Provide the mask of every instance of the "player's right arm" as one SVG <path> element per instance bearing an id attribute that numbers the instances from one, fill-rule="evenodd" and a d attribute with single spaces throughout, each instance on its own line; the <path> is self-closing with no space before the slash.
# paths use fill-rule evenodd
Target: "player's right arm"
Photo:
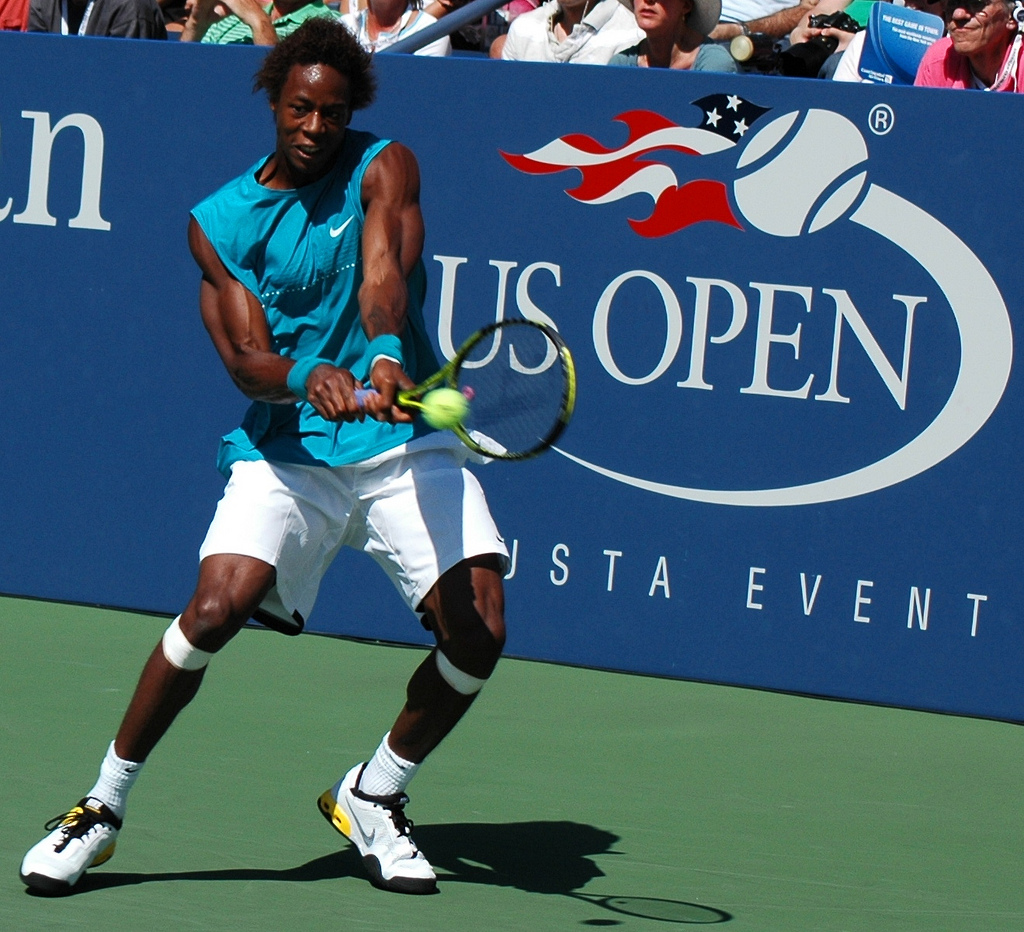
<path id="1" fill-rule="evenodd" d="M 250 399 L 274 403 L 295 403 L 298 399 L 288 386 L 287 379 L 294 362 L 275 352 L 263 307 L 256 296 L 231 275 L 194 217 L 190 221 L 188 235 L 190 249 L 202 273 L 200 289 L 200 312 L 207 331 L 230 376 L 238 388 Z M 326 420 L 360 420 L 364 415 L 355 398 L 356 381 L 348 370 L 324 364 L 314 370 L 307 382 L 308 400 Z"/>

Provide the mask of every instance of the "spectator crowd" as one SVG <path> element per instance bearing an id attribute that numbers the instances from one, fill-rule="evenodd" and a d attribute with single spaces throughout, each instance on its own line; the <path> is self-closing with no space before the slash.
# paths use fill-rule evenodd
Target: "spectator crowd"
<path id="1" fill-rule="evenodd" d="M 900 14 L 917 17 L 915 71 L 882 77 L 887 81 L 925 86 L 1021 92 L 1024 3 L 1019 0 L 762 0 L 509 0 L 505 5 L 451 31 L 451 35 L 433 35 L 414 54 L 444 57 L 458 51 L 505 61 L 534 61 L 719 72 L 754 72 L 862 82 L 880 79 L 865 63 L 894 39 L 884 24 Z M 379 51 L 425 30 L 470 0 L 219 0 L 0 0 L 0 29 L 143 39 L 176 39 L 206 43 L 273 45 L 312 16 L 338 17 L 368 51 Z"/>

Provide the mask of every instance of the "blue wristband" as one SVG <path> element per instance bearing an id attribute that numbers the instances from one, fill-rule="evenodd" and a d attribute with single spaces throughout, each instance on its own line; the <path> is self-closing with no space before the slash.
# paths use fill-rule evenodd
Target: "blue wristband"
<path id="1" fill-rule="evenodd" d="M 400 366 L 404 368 L 404 360 L 401 340 L 397 335 L 385 334 L 376 337 L 369 343 L 363 357 L 366 368 L 366 379 L 369 377 L 375 357 L 384 356 L 393 360 Z"/>
<path id="2" fill-rule="evenodd" d="M 330 361 L 315 357 L 306 357 L 296 361 L 287 376 L 286 382 L 288 387 L 296 396 L 304 401 L 307 400 L 306 382 L 313 369 L 323 364 L 333 365 Z"/>

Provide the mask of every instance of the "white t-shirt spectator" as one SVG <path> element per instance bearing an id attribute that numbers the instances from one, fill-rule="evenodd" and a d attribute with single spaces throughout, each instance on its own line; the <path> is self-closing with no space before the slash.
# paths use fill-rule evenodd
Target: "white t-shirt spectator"
<path id="1" fill-rule="evenodd" d="M 859 72 L 860 61 L 868 30 L 864 29 L 854 35 L 841 57 L 833 75 L 832 79 L 836 81 L 868 83 L 873 83 L 862 78 Z"/>
<path id="2" fill-rule="evenodd" d="M 370 37 L 367 27 L 368 10 L 364 9 L 355 14 L 345 14 L 340 17 L 341 21 L 357 39 L 362 47 L 368 52 L 377 52 L 424 29 L 436 22 L 436 18 L 419 9 L 408 7 L 399 22 L 398 28 L 393 31 L 379 34 L 376 40 Z M 451 54 L 451 44 L 448 36 L 444 36 L 414 53 L 423 56 L 443 57 Z"/>
<path id="3" fill-rule="evenodd" d="M 638 27 L 633 13 L 617 0 L 600 0 L 573 29 L 565 41 L 558 41 L 554 32 L 554 19 L 560 10 L 558 0 L 549 0 L 535 10 L 522 14 L 512 21 L 502 52 L 502 58 L 506 60 L 547 62 L 568 62 L 588 64 L 607 64 L 614 55 L 639 43 L 646 36 Z"/>
<path id="4" fill-rule="evenodd" d="M 797 5 L 800 0 L 723 0 L 720 18 L 720 22 L 748 22 L 774 14 Z"/>

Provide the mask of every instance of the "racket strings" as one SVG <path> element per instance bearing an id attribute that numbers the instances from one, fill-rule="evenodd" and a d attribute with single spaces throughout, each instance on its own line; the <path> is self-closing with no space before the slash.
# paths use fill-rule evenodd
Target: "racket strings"
<path id="1" fill-rule="evenodd" d="M 472 399 L 464 426 L 469 434 L 485 452 L 504 457 L 523 455 L 544 446 L 563 419 L 566 382 L 565 362 L 553 342 L 541 328 L 524 326 L 511 328 L 496 336 L 501 345 L 488 342 L 464 362 L 458 373 L 458 387 Z"/>

